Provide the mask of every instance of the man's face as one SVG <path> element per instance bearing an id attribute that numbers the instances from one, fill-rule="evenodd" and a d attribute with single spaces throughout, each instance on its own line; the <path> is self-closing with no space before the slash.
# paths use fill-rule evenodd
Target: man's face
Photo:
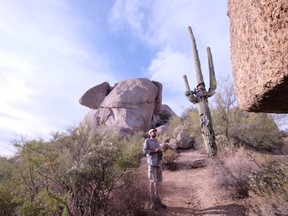
<path id="1" fill-rule="evenodd" d="M 150 136 L 154 138 L 156 137 L 157 132 L 155 130 L 150 132 Z"/>

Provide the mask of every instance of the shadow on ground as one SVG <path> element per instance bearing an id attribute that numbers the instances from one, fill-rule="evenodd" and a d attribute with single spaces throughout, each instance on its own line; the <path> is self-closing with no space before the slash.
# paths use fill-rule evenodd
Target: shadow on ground
<path id="1" fill-rule="evenodd" d="M 161 215 L 165 215 L 170 216 L 175 215 L 188 216 L 203 216 L 212 215 L 239 216 L 248 216 L 247 209 L 243 206 L 235 204 L 228 204 L 226 205 L 220 205 L 199 210 L 191 208 L 173 207 L 167 207 L 167 209 L 163 210 L 161 212 L 157 212 Z"/>

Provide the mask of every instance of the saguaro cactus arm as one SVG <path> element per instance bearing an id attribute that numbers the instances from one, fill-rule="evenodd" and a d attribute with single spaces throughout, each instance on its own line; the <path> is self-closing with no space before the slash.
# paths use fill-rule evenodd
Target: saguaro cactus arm
<path id="1" fill-rule="evenodd" d="M 207 96 L 210 97 L 215 94 L 215 91 L 217 87 L 217 83 L 215 74 L 213 62 L 212 55 L 210 47 L 207 47 L 206 52 L 207 50 L 208 63 L 209 69 L 210 85 L 208 92 L 207 91 Z"/>
<path id="2" fill-rule="evenodd" d="M 185 94 L 189 101 L 193 103 L 194 104 L 198 102 L 197 97 L 194 96 L 195 92 L 192 92 L 190 89 L 190 88 L 187 77 L 186 75 L 183 75 L 184 82 L 186 87 L 186 91 Z"/>
<path id="3" fill-rule="evenodd" d="M 193 54 L 194 60 L 195 65 L 196 73 L 197 84 L 202 83 L 204 83 L 203 74 L 202 76 L 201 66 L 200 62 L 197 48 L 196 43 L 192 29 L 189 25 L 188 27 L 188 31 L 191 39 L 192 45 Z"/>

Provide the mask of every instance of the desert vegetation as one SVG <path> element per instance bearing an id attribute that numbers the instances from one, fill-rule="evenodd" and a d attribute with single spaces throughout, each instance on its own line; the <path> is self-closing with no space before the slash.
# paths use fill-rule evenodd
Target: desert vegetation
<path id="1" fill-rule="evenodd" d="M 0 215 L 122 215 L 152 215 L 156 213 L 147 208 L 149 197 L 146 178 L 146 171 L 141 170 L 141 160 L 144 156 L 142 152 L 142 144 L 145 138 L 145 133 L 139 132 L 125 138 L 113 137 L 109 131 L 91 137 L 87 131 L 79 127 L 70 129 L 65 132 L 56 132 L 51 135 L 50 140 L 21 138 L 13 143 L 18 150 L 17 154 L 11 158 L 0 158 Z M 240 110 L 237 105 L 232 84 L 225 79 L 216 94 L 215 100 L 211 104 L 211 109 L 218 150 L 217 156 L 209 159 L 207 165 L 211 175 L 206 177 L 215 179 L 219 187 L 227 190 L 233 200 L 241 200 L 247 215 L 288 215 L 288 170 L 287 155 L 283 154 L 288 144 L 284 142 L 288 132 L 280 131 L 274 119 L 270 114 L 260 113 L 250 113 Z M 183 126 L 185 130 L 195 138 L 195 144 L 193 150 L 205 154 L 205 149 L 202 143 L 200 131 L 198 111 L 194 106 L 181 116 L 170 119 L 166 136 L 159 137 L 161 142 L 179 125 Z M 177 159 L 181 150 L 173 150 L 169 149 L 164 153 L 163 160 L 167 172 L 177 172 Z"/>
<path id="2" fill-rule="evenodd" d="M 3 215 L 140 215 L 143 208 L 142 203 L 138 199 L 145 201 L 147 197 L 147 190 L 146 189 L 138 169 L 140 161 L 140 149 L 141 138 L 136 133 L 133 137 L 120 142 L 114 137 L 108 136 L 104 134 L 88 138 L 88 135 L 83 131 L 72 129 L 65 133 L 59 133 L 53 134 L 50 141 L 44 141 L 40 139 L 26 140 L 23 139 L 14 144 L 18 149 L 18 155 L 10 159 L 1 158 L 1 167 L 0 171 L 1 177 L 0 192 L 1 196 L 0 203 L 0 214 Z"/>
<path id="3" fill-rule="evenodd" d="M 246 205 L 249 215 L 283 215 L 288 214 L 288 182 L 287 143 L 283 140 L 287 140 L 287 132 L 281 131 L 276 124 L 277 120 L 277 116 L 265 113 L 250 113 L 239 109 L 234 93 L 233 84 L 226 78 L 221 78 L 220 90 L 216 93 L 212 111 L 213 121 L 213 125 L 216 135 L 218 151 L 218 155 L 208 164 L 211 171 L 211 178 L 216 178 L 219 186 L 230 191 L 232 199 L 253 199 Z M 198 111 L 192 107 L 183 114 L 181 120 L 172 120 L 170 127 L 173 128 L 180 124 L 184 125 L 186 129 L 190 134 L 194 134 L 196 142 L 195 148 L 200 152 L 205 153 L 204 147 L 201 143 L 201 138 L 199 132 L 201 127 L 197 123 L 198 115 Z"/>

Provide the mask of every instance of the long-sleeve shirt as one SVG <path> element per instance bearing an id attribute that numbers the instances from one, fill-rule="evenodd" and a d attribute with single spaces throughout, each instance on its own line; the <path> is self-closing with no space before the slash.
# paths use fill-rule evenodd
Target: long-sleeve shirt
<path id="1" fill-rule="evenodd" d="M 159 148 L 160 150 L 160 145 L 158 141 L 155 139 L 151 138 L 147 138 L 144 142 L 143 147 L 143 151 L 145 155 L 146 153 L 147 159 L 147 164 L 151 166 L 161 166 L 161 160 L 159 154 L 160 152 L 152 152 L 150 151 L 157 149 L 155 148 Z"/>

